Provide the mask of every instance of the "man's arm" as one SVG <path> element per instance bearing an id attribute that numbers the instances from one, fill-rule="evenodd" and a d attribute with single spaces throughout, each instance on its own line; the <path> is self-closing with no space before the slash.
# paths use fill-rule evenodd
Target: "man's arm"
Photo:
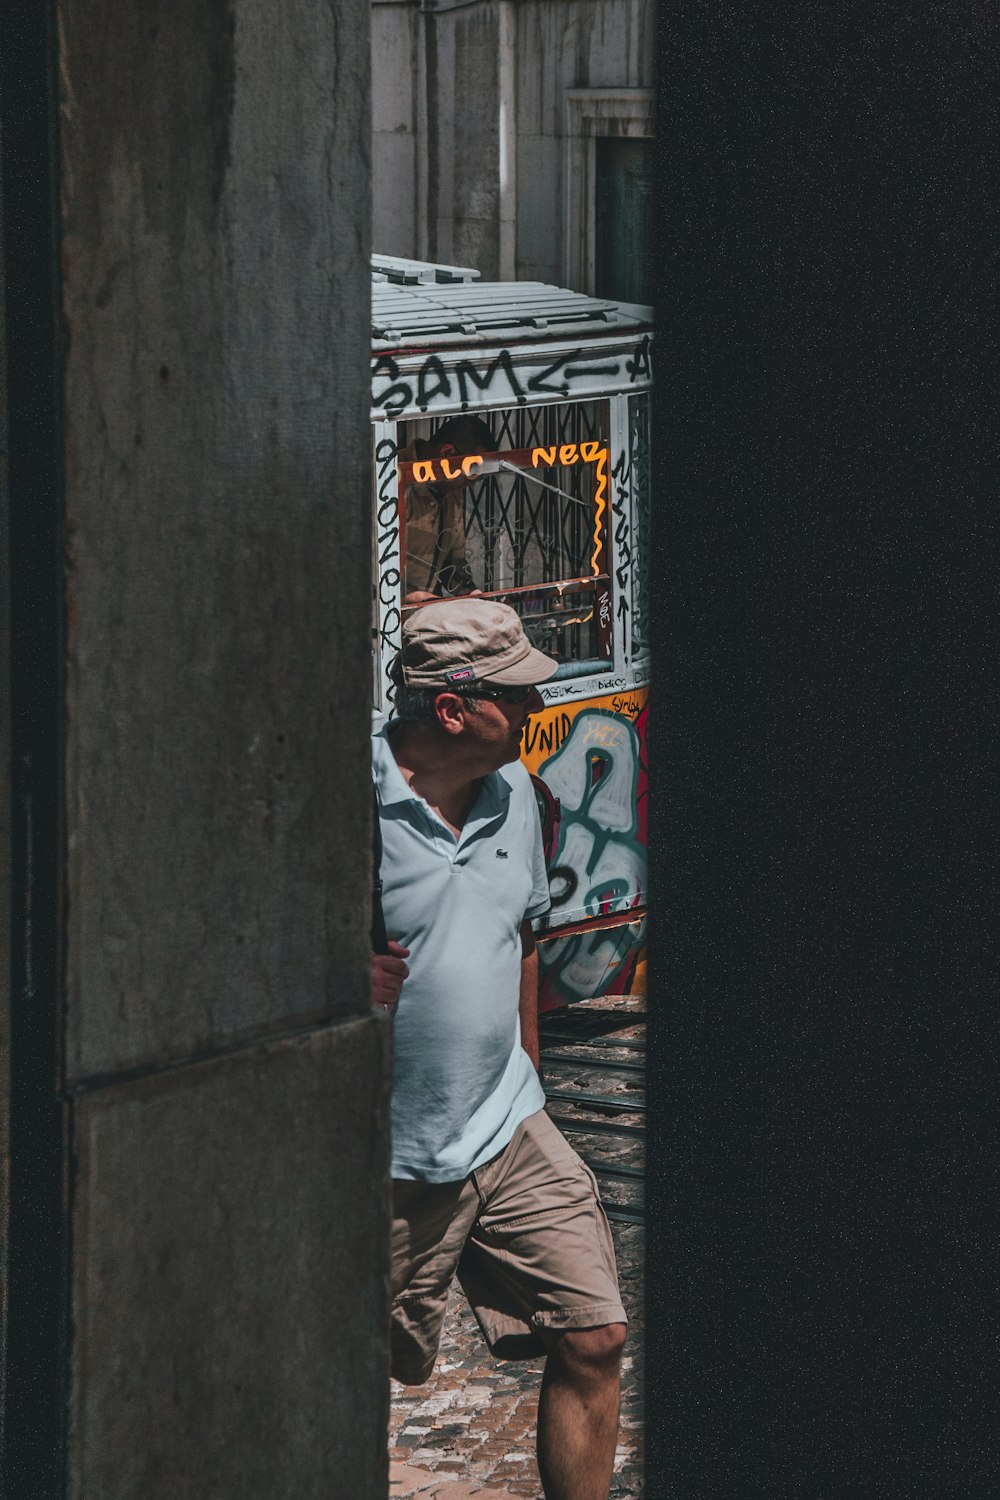
<path id="1" fill-rule="evenodd" d="M 521 1044 L 537 1070 L 540 1060 L 538 1021 L 538 956 L 531 921 L 527 919 L 521 925 L 520 933 L 522 950 L 519 1005 Z"/>

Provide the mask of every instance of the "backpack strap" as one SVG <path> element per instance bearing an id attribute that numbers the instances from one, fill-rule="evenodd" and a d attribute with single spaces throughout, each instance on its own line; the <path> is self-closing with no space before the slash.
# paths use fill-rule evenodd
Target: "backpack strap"
<path id="1" fill-rule="evenodd" d="M 383 851 L 377 790 L 373 782 L 373 818 L 372 831 L 373 841 L 371 946 L 374 953 L 385 955 L 389 950 L 382 901 L 382 890 L 381 867 Z"/>

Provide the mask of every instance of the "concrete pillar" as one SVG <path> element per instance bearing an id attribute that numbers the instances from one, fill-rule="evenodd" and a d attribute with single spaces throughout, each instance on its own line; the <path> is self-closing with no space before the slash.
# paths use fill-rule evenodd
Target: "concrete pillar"
<path id="1" fill-rule="evenodd" d="M 61 861 L 64 920 L 57 1086 L 65 1103 L 68 1431 L 64 1459 L 69 1500 L 202 1500 L 207 1497 L 385 1500 L 388 1030 L 368 1012 L 370 560 L 368 3 L 243 0 L 59 0 L 57 129 L 61 435 L 65 507 L 58 567 L 65 605 L 59 740 L 64 822 Z"/>

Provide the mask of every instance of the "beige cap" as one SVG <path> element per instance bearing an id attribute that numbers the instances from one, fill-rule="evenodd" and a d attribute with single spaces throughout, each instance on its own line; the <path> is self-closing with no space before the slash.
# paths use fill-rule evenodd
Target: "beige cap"
<path id="1" fill-rule="evenodd" d="M 544 682 L 556 672 L 559 663 L 530 644 L 516 611 L 505 604 L 485 599 L 465 598 L 422 605 L 409 615 L 402 628 L 402 651 L 393 666 L 393 673 L 409 687 L 447 687 L 485 680 L 501 685 L 523 685 Z"/>

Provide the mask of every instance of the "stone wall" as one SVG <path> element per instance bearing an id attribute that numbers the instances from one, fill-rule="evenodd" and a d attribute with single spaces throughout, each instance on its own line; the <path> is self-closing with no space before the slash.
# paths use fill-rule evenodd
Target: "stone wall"
<path id="1" fill-rule="evenodd" d="M 59 148 L 66 481 L 66 1088 L 71 1097 L 72 1303 L 69 1495 L 75 1499 L 325 1496 L 385 1500 L 388 1031 L 367 1007 L 369 627 L 370 581 L 368 3 L 165 0 L 60 0 Z"/>

